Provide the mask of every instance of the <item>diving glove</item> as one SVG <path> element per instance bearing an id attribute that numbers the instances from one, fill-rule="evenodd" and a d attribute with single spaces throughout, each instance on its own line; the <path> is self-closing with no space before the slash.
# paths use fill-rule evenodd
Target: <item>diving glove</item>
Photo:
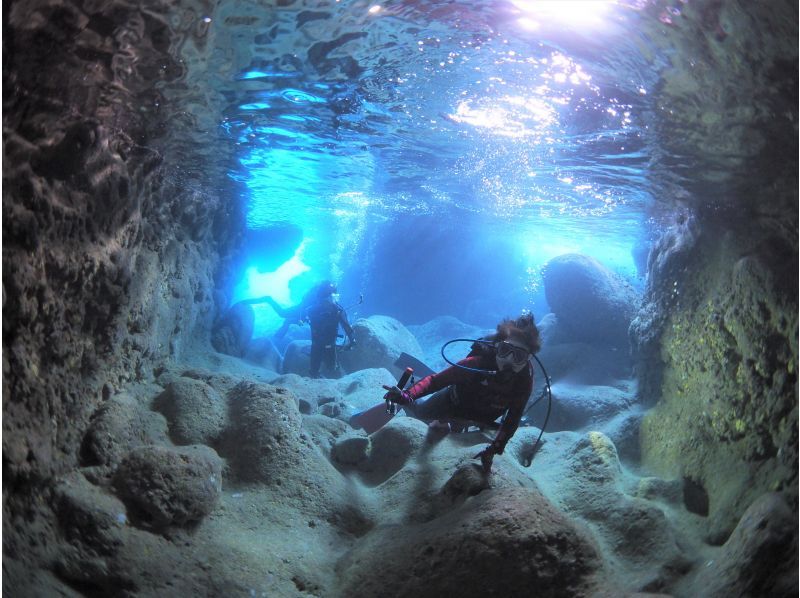
<path id="1" fill-rule="evenodd" d="M 384 396 L 384 400 L 386 400 L 399 405 L 408 405 L 414 402 L 410 395 L 405 391 L 401 391 L 399 387 L 393 386 L 383 385 L 383 388 L 388 391 Z"/>
<path id="2" fill-rule="evenodd" d="M 483 471 L 488 474 L 490 472 L 493 461 L 493 457 L 497 453 L 496 449 L 494 445 L 490 444 L 485 449 L 474 456 L 473 459 L 480 458 Z"/>

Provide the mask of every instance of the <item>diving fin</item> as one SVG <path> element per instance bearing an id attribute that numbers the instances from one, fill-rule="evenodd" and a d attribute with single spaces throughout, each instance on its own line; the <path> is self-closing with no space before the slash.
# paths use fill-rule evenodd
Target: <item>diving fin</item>
<path id="1" fill-rule="evenodd" d="M 398 406 L 385 400 L 366 410 L 355 414 L 350 418 L 349 422 L 352 427 L 357 429 L 362 428 L 368 435 L 373 433 L 381 428 L 391 420 L 397 412 Z M 413 369 L 410 367 L 406 367 L 397 384 L 400 389 L 404 389 L 413 374 Z"/>
<path id="2" fill-rule="evenodd" d="M 368 435 L 380 429 L 392 419 L 395 414 L 389 411 L 383 401 L 368 409 L 355 414 L 350 418 L 349 422 L 352 427 L 357 429 L 362 428 Z"/>
<path id="3" fill-rule="evenodd" d="M 403 351 L 394 363 L 396 367 L 404 369 L 410 366 L 420 379 L 436 373 L 424 363 L 418 359 Z"/>

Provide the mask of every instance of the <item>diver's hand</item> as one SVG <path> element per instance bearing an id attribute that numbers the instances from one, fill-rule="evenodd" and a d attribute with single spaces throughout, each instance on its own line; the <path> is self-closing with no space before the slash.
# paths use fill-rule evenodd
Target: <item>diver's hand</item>
<path id="1" fill-rule="evenodd" d="M 496 453 L 495 447 L 492 445 L 488 445 L 485 449 L 474 456 L 473 459 L 480 458 L 482 467 L 485 473 L 489 474 L 493 462 L 493 458 Z"/>
<path id="2" fill-rule="evenodd" d="M 409 396 L 407 392 L 403 391 L 397 386 L 393 386 L 383 385 L 383 388 L 388 391 L 384 396 L 384 400 L 386 400 L 401 405 L 408 405 L 413 403 L 413 399 Z"/>

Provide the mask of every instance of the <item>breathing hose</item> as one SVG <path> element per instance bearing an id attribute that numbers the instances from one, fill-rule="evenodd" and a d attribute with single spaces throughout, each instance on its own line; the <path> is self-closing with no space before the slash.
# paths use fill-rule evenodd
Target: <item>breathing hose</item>
<path id="1" fill-rule="evenodd" d="M 546 394 L 548 397 L 548 403 L 546 415 L 538 437 L 531 449 L 529 454 L 524 457 L 523 462 L 523 467 L 530 467 L 531 464 L 549 420 L 552 404 L 551 380 L 539 358 L 534 353 L 533 357 L 544 375 L 544 387 L 539 397 L 524 411 L 523 416 L 542 399 Z M 448 359 L 445 353 L 445 348 L 453 343 L 460 342 L 480 343 L 493 346 L 495 342 L 478 339 L 456 338 L 444 343 L 440 352 L 442 357 L 449 365 L 469 371 L 492 376 L 498 374 L 498 370 L 486 370 L 478 368 L 474 368 L 455 363 Z"/>

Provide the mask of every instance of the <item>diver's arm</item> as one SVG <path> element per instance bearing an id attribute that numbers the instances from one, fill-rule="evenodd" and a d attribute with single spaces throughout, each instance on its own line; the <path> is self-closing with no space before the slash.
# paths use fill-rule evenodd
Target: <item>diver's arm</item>
<path id="1" fill-rule="evenodd" d="M 526 406 L 533 388 L 533 377 L 532 368 L 529 364 L 529 370 L 530 376 L 526 382 L 519 385 L 522 388 L 515 389 L 515 394 L 495 438 L 491 444 L 491 446 L 496 454 L 502 454 L 507 443 L 517 430 Z"/>
<path id="2" fill-rule="evenodd" d="M 432 393 L 451 385 L 467 381 L 473 373 L 458 366 L 458 365 L 473 368 L 479 368 L 480 359 L 476 357 L 469 357 L 460 361 L 457 365 L 449 367 L 437 373 L 428 376 L 420 380 L 406 391 L 409 399 L 414 400 Z"/>
<path id="3" fill-rule="evenodd" d="M 348 320 L 346 313 L 344 309 L 340 308 L 339 316 L 339 320 L 342 327 L 349 340 L 351 345 L 355 343 L 355 339 L 354 332 Z"/>
<path id="4" fill-rule="evenodd" d="M 516 400 L 512 406 L 510 406 L 503 420 L 496 436 L 491 445 L 496 454 L 503 454 L 506 445 L 518 428 L 524 409 L 524 407 L 527 401 Z"/>

